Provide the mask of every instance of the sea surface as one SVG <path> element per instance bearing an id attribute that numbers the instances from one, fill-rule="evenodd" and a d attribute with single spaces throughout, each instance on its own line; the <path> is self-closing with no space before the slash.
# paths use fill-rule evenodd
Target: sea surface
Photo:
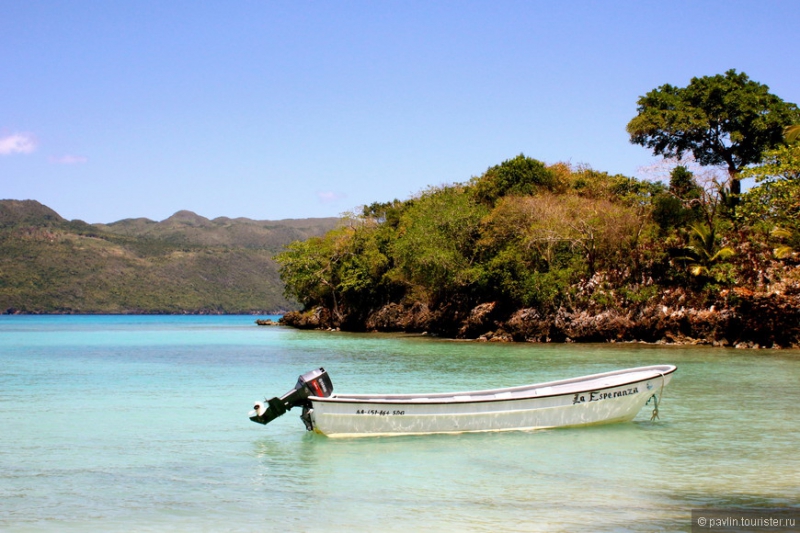
<path id="1" fill-rule="evenodd" d="M 251 316 L 193 317 L 113 316 L 0 316 L 0 530 L 11 532 L 131 531 L 154 532 L 359 532 L 458 531 L 462 532 L 689 531 L 691 509 L 800 506 L 800 350 L 745 350 L 629 344 L 549 345 L 460 342 L 420 336 L 309 331 L 256 326 Z M 440 392 L 512 386 L 636 366 L 669 363 L 679 367 L 660 404 L 660 418 L 651 422 L 652 406 L 646 406 L 633 423 L 543 431 L 346 439 L 332 439 L 306 432 L 296 409 L 265 427 L 248 420 L 253 401 L 286 393 L 303 372 L 325 366 L 339 392 Z"/>

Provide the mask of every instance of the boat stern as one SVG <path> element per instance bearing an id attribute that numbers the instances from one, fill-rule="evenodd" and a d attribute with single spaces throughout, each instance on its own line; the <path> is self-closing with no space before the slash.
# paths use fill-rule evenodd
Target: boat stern
<path id="1" fill-rule="evenodd" d="M 310 407 L 309 397 L 329 397 L 333 391 L 333 386 L 330 378 L 324 368 L 320 368 L 306 373 L 300 376 L 294 388 L 282 396 L 255 402 L 253 408 L 249 413 L 250 420 L 264 425 L 281 416 L 294 407 L 303 407 L 303 413 L 301 417 L 310 431 L 314 427 L 309 427 L 310 421 L 308 414 Z"/>

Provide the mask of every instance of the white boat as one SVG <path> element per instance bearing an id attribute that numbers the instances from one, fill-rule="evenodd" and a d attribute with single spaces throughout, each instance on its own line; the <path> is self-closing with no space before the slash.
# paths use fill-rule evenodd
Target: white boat
<path id="1" fill-rule="evenodd" d="M 330 378 L 323 368 L 301 375 L 295 388 L 282 397 L 255 403 L 250 419 L 264 425 L 294 407 L 303 407 L 301 418 L 309 430 L 331 437 L 377 436 L 522 430 L 584 426 L 631 421 L 652 398 L 655 418 L 664 389 L 677 369 L 672 365 L 656 365 L 615 371 L 556 381 L 517 387 L 464 392 L 423 394 L 334 394 Z"/>

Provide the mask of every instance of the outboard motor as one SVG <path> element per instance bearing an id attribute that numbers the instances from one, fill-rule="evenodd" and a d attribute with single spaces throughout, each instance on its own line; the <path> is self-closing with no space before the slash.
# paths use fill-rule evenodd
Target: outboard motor
<path id="1" fill-rule="evenodd" d="M 309 430 L 312 429 L 308 413 L 311 404 L 308 398 L 312 396 L 321 397 L 329 397 L 333 391 L 333 386 L 330 378 L 324 368 L 319 369 L 308 372 L 300 376 L 294 388 L 279 398 L 275 397 L 269 400 L 255 402 L 254 410 L 250 412 L 250 420 L 263 424 L 267 424 L 293 407 L 300 406 L 304 408 L 301 417 Z"/>

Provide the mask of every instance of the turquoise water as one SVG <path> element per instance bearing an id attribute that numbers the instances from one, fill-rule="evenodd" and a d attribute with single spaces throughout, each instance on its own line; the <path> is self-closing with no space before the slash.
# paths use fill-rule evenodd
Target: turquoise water
<path id="1" fill-rule="evenodd" d="M 279 327 L 256 327 L 253 317 L 48 317 L 0 316 L 0 531 L 335 531 L 689 531 L 691 508 L 800 506 L 800 351 L 754 351 L 633 345 L 543 345 L 458 342 L 415 336 L 297 331 Z M 662 362 L 679 365 L 663 399 L 660 420 L 651 423 L 649 406 L 631 423 L 587 428 L 523 432 L 332 440 L 306 432 L 295 410 L 265 427 L 247 420 L 253 401 L 287 392 L 303 372 L 324 365 L 339 392 L 427 392 L 501 387 Z"/>

